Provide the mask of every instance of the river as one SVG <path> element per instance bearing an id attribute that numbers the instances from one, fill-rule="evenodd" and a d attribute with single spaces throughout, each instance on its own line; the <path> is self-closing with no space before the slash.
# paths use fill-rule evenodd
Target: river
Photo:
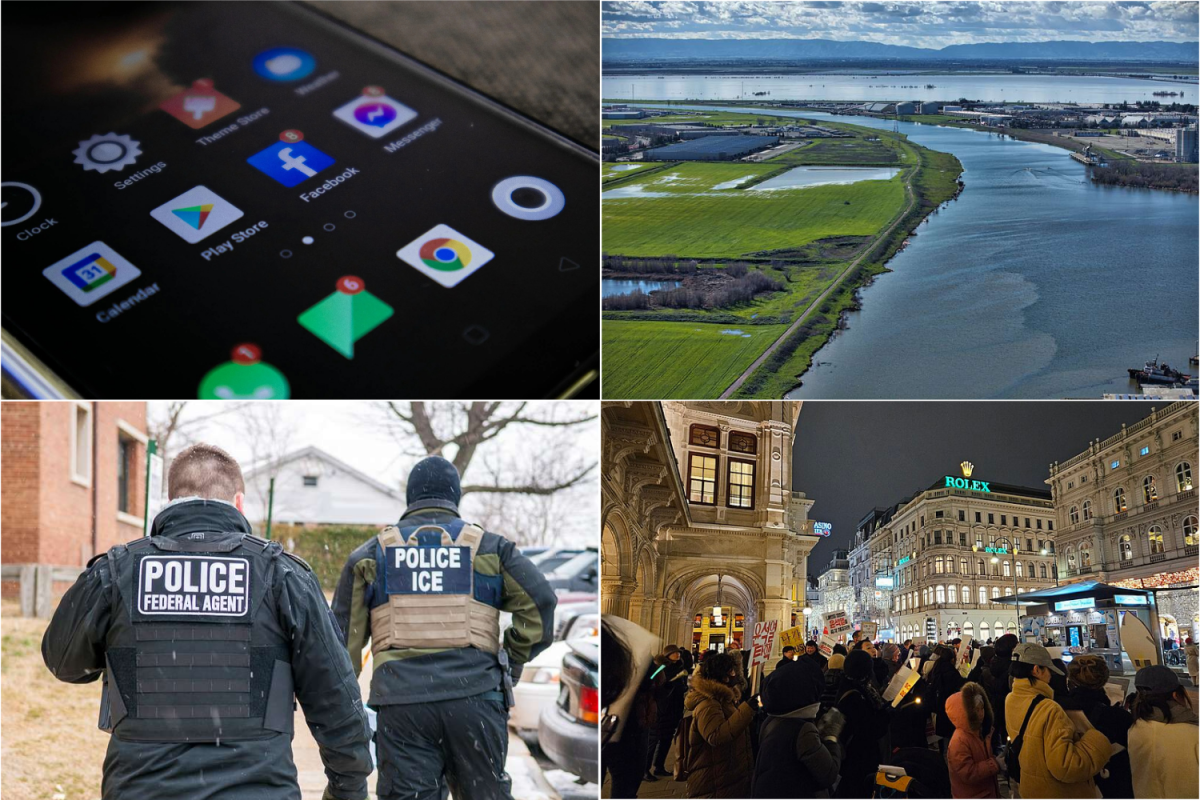
<path id="1" fill-rule="evenodd" d="M 900 122 L 900 130 L 921 146 L 954 154 L 964 164 L 962 195 L 930 216 L 888 265 L 892 270 L 861 291 L 862 310 L 848 315 L 849 326 L 819 351 L 793 398 L 1099 398 L 1103 392 L 1136 392 L 1125 371 L 1157 356 L 1188 373 L 1187 357 L 1196 353 L 1198 322 L 1198 199 L 1195 195 L 1095 185 L 1064 149 L 971 130 Z M 891 120 L 772 110 L 774 114 L 854 123 L 865 127 L 890 128 Z"/>
<path id="2" fill-rule="evenodd" d="M 689 100 L 729 101 L 814 100 L 845 101 L 916 100 L 956 100 L 961 97 L 980 101 L 1022 103 L 1059 102 L 1098 104 L 1157 100 L 1165 104 L 1175 101 L 1195 103 L 1198 95 L 1197 79 L 1170 81 L 1092 76 L 1057 76 L 1013 74 L 827 74 L 803 75 L 747 76 L 611 76 L 602 79 L 602 98 L 642 101 Z M 1184 97 L 1153 97 L 1155 91 L 1184 92 Z M 754 92 L 768 92 L 755 99 Z"/>

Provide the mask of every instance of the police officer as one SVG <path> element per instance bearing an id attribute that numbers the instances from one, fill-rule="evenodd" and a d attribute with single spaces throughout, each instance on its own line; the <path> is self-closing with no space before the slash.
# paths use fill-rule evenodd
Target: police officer
<path id="1" fill-rule="evenodd" d="M 335 593 L 333 608 L 346 639 L 349 656 L 358 671 L 368 640 L 372 646 L 374 667 L 368 704 L 378 711 L 376 742 L 379 800 L 437 800 L 447 786 L 454 796 L 476 800 L 511 799 L 511 780 L 505 771 L 507 752 L 507 710 L 512 704 L 512 682 L 518 679 L 523 665 L 551 643 L 556 596 L 539 571 L 509 540 L 461 520 L 458 511 L 461 489 L 457 469 L 442 457 L 428 457 L 414 466 L 407 485 L 407 508 L 397 524 L 355 549 L 344 568 Z M 500 635 L 501 611 L 512 612 L 512 625 Z"/>
<path id="2" fill-rule="evenodd" d="M 254 536 L 243 513 L 244 485 L 239 465 L 221 449 L 198 443 L 175 457 L 168 475 L 168 505 L 154 519 L 150 536 L 97 555 L 63 598 L 44 636 L 41 653 L 54 676 L 70 684 L 103 680 L 100 727 L 112 734 L 104 764 L 102 794 L 106 800 L 159 797 L 226 799 L 298 800 L 300 793 L 291 748 L 295 695 L 318 744 L 328 778 L 325 799 L 362 800 L 371 768 L 369 727 L 354 674 L 319 583 L 307 564 L 275 543 Z"/>

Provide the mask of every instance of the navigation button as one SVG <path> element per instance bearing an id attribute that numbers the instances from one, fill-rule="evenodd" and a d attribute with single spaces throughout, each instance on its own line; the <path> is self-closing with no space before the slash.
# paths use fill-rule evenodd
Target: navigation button
<path id="1" fill-rule="evenodd" d="M 572 271 L 580 269 L 580 265 L 577 263 L 565 257 L 561 257 L 558 269 L 562 272 Z"/>
<path id="2" fill-rule="evenodd" d="M 463 337 L 468 343 L 477 346 L 483 344 L 490 336 L 489 331 L 485 328 L 479 325 L 472 325 L 464 330 Z"/>

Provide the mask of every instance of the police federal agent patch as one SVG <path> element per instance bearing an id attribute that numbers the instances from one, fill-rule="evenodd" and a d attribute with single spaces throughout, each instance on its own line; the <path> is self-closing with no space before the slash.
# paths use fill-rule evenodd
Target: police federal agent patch
<path id="1" fill-rule="evenodd" d="M 248 559 L 242 557 L 172 555 L 147 555 L 140 560 L 136 598 L 138 616 L 245 617 L 249 612 L 251 571 Z"/>
<path id="2" fill-rule="evenodd" d="M 386 565 L 384 585 L 386 594 L 412 594 L 449 595 L 470 594 L 472 590 L 472 564 L 469 547 L 458 545 L 413 545 L 409 546 L 389 546 L 385 548 Z"/>

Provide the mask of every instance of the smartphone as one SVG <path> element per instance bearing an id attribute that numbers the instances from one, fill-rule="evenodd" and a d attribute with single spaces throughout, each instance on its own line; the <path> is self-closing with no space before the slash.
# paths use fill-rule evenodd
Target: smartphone
<path id="1" fill-rule="evenodd" d="M 599 272 L 591 261 L 599 250 L 598 154 L 301 3 L 6 3 L 3 25 L 3 284 L 4 368 L 7 388 L 35 396 L 72 395 L 90 398 L 418 398 L 568 396 L 596 373 L 599 344 Z"/>

